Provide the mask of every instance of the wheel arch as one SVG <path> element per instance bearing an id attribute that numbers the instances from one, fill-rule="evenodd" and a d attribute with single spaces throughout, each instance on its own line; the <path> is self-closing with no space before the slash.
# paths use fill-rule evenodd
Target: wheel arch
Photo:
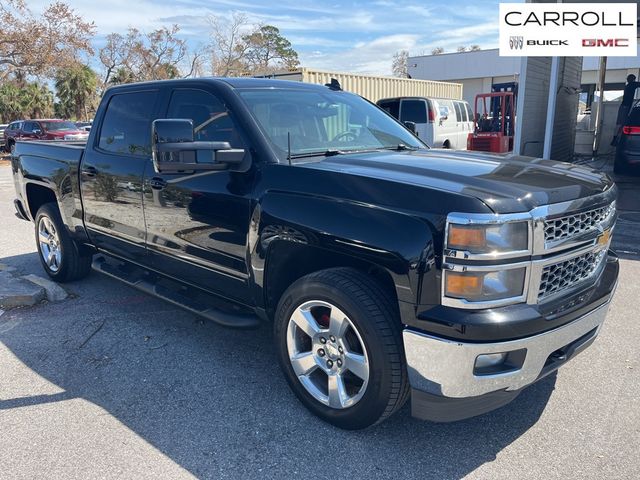
<path id="1" fill-rule="evenodd" d="M 25 185 L 25 192 L 28 210 L 31 217 L 34 220 L 39 209 L 46 203 L 54 203 L 58 206 L 58 210 L 60 210 L 56 193 L 49 187 L 36 183 L 30 182 Z"/>
<path id="2" fill-rule="evenodd" d="M 301 278 L 312 273 L 332 268 L 345 267 L 354 269 L 371 277 L 386 291 L 390 294 L 397 304 L 398 299 L 396 284 L 390 271 L 381 265 L 339 252 L 331 251 L 320 247 L 294 243 L 285 241 L 277 241 L 270 248 L 265 271 L 264 298 L 267 314 L 272 317 L 282 296 L 288 287 Z"/>

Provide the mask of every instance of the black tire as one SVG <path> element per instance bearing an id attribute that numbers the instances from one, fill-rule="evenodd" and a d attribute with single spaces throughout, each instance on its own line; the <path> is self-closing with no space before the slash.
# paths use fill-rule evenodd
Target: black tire
<path id="1" fill-rule="evenodd" d="M 291 388 L 304 405 L 312 412 L 323 420 L 338 427 L 350 430 L 361 429 L 383 421 L 404 405 L 409 395 L 409 388 L 402 339 L 402 329 L 397 305 L 392 297 L 378 282 L 354 269 L 346 268 L 334 268 L 313 273 L 301 278 L 288 288 L 281 298 L 276 312 L 274 329 L 280 365 Z M 302 384 L 293 370 L 287 348 L 287 331 L 290 318 L 298 307 L 311 300 L 325 301 L 334 305 L 345 313 L 357 329 L 368 354 L 369 366 L 369 381 L 359 401 L 348 408 L 332 408 L 313 397 Z"/>
<path id="2" fill-rule="evenodd" d="M 61 218 L 57 204 L 53 203 L 48 203 L 41 206 L 36 215 L 35 220 L 35 231 L 36 243 L 40 260 L 45 271 L 52 280 L 63 283 L 81 279 L 87 276 L 91 269 L 92 256 L 87 254 L 82 254 L 77 245 L 70 236 Z M 57 246 L 61 254 L 60 264 L 55 267 L 50 266 L 45 260 L 40 240 L 39 229 L 41 222 L 43 218 L 49 220 L 53 226 L 58 237 Z"/>

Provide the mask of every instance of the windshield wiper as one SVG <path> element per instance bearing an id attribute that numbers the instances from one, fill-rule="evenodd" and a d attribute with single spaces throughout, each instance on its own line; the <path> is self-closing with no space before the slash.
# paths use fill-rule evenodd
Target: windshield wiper
<path id="1" fill-rule="evenodd" d="M 326 149 L 328 150 L 321 151 L 309 152 L 289 155 L 291 159 L 303 158 L 319 156 L 329 157 L 349 153 L 348 151 L 344 151 L 335 149 Z"/>
<path id="2" fill-rule="evenodd" d="M 412 147 L 405 145 L 407 144 L 400 143 L 395 146 L 386 146 L 381 148 L 385 150 L 402 151 L 414 151 L 419 149 L 419 147 Z"/>

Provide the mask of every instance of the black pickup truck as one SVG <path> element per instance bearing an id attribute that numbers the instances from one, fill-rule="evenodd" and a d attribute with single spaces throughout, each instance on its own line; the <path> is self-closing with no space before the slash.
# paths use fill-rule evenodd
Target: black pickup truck
<path id="1" fill-rule="evenodd" d="M 253 327 L 263 321 L 274 322 L 274 344 L 286 378 L 297 397 L 320 418 L 345 429 L 363 428 L 389 417 L 411 397 L 413 416 L 436 421 L 451 421 L 477 415 L 508 403 L 526 387 L 549 374 L 593 342 L 602 325 L 619 276 L 617 257 L 608 249 L 616 217 L 616 186 L 607 176 L 576 165 L 515 156 L 507 157 L 429 149 L 410 129 L 364 99 L 336 88 L 266 79 L 195 79 L 134 84 L 110 88 L 104 96 L 86 144 L 18 142 L 12 161 L 18 216 L 35 223 L 35 238 L 44 269 L 57 282 L 79 280 L 94 269 L 230 327 Z"/>

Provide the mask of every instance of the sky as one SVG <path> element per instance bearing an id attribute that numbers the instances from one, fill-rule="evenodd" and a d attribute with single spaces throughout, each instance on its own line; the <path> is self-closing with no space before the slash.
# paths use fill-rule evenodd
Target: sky
<path id="1" fill-rule="evenodd" d="M 207 16 L 212 15 L 228 19 L 234 12 L 244 12 L 252 23 L 270 24 L 278 27 L 299 54 L 302 66 L 319 69 L 383 75 L 390 74 L 393 53 L 400 50 L 408 50 L 411 55 L 429 54 L 434 47 L 443 47 L 447 52 L 455 51 L 458 46 L 477 44 L 484 48 L 496 48 L 498 40 L 498 1 L 488 0 L 475 1 L 465 0 L 432 1 L 418 0 L 393 1 L 389 0 L 328 0 L 322 1 L 300 0 L 109 0 L 101 1 L 67 0 L 76 12 L 95 23 L 97 31 L 95 46 L 99 48 L 103 42 L 104 36 L 112 32 L 125 32 L 130 25 L 145 31 L 164 25 L 179 24 L 181 36 L 187 40 L 191 48 L 196 48 L 209 42 Z M 40 11 L 50 2 L 43 0 L 29 0 L 28 4 L 35 12 Z"/>

